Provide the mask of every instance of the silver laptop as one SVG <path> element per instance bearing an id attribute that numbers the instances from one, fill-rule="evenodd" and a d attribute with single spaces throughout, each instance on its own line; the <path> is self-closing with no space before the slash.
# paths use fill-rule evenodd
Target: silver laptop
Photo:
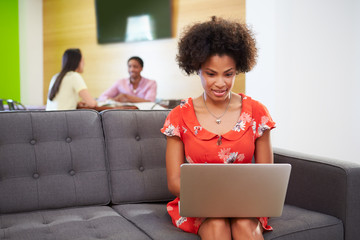
<path id="1" fill-rule="evenodd" d="M 274 217 L 281 216 L 285 199 L 291 168 L 291 164 L 181 164 L 181 171 L 180 200 L 180 215 L 184 217 Z"/>

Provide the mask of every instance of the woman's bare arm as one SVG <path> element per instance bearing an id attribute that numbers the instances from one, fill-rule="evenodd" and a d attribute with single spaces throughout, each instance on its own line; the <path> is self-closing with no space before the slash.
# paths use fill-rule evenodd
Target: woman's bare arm
<path id="1" fill-rule="evenodd" d="M 262 136 L 257 139 L 255 143 L 255 154 L 254 152 L 255 162 L 258 163 L 273 163 L 273 154 L 272 147 L 271 143 L 270 130 L 265 130 L 267 131 L 264 131 Z"/>
<path id="2" fill-rule="evenodd" d="M 168 188 L 171 193 L 176 196 L 179 197 L 180 193 L 180 165 L 185 162 L 184 153 L 184 148 L 183 143 L 180 139 L 179 137 L 167 137 L 166 158 L 166 166 L 167 174 Z"/>
<path id="3" fill-rule="evenodd" d="M 91 95 L 88 90 L 89 89 L 84 89 L 79 92 L 79 96 L 81 97 L 83 103 L 85 103 L 85 106 L 92 108 L 97 106 L 97 102 L 96 101 Z"/>

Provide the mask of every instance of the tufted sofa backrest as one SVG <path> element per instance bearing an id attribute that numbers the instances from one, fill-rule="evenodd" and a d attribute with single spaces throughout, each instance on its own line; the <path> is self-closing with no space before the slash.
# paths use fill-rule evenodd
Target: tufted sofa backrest
<path id="1" fill-rule="evenodd" d="M 110 110 L 101 112 L 107 151 L 107 158 L 109 162 L 111 191 L 112 191 L 112 202 L 117 204 L 141 202 L 166 201 L 174 198 L 168 190 L 167 186 L 165 156 L 166 146 L 166 138 L 160 131 L 169 112 L 168 110 L 151 111 L 117 110 Z"/>
<path id="2" fill-rule="evenodd" d="M 70 111 L 28 111 L 0 112 L 0 213 L 7 213 L 56 208 L 98 204 L 108 204 L 110 196 L 105 160 L 105 146 L 100 116 L 97 112 L 90 110 L 74 110 Z"/>

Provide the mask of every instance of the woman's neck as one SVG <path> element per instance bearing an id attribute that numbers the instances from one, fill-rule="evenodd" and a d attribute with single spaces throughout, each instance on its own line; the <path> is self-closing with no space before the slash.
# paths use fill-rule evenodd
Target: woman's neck
<path id="1" fill-rule="evenodd" d="M 209 106 L 216 108 L 223 109 L 221 108 L 225 108 L 230 104 L 231 98 L 231 93 L 232 95 L 231 91 L 227 96 L 224 101 L 215 101 L 206 95 L 205 91 L 199 98 L 201 99 L 202 98 L 201 102 L 202 102 Z"/>

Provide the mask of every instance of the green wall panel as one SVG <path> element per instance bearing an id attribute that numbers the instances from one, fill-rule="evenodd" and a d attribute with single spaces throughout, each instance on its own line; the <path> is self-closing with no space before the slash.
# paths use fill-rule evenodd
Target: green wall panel
<path id="1" fill-rule="evenodd" d="M 10 98 L 20 102 L 20 72 L 19 49 L 19 31 L 18 8 L 18 0 L 0 0 L 0 27 L 1 31 L 0 44 L 0 74 L 0 98 L 5 99 Z"/>

